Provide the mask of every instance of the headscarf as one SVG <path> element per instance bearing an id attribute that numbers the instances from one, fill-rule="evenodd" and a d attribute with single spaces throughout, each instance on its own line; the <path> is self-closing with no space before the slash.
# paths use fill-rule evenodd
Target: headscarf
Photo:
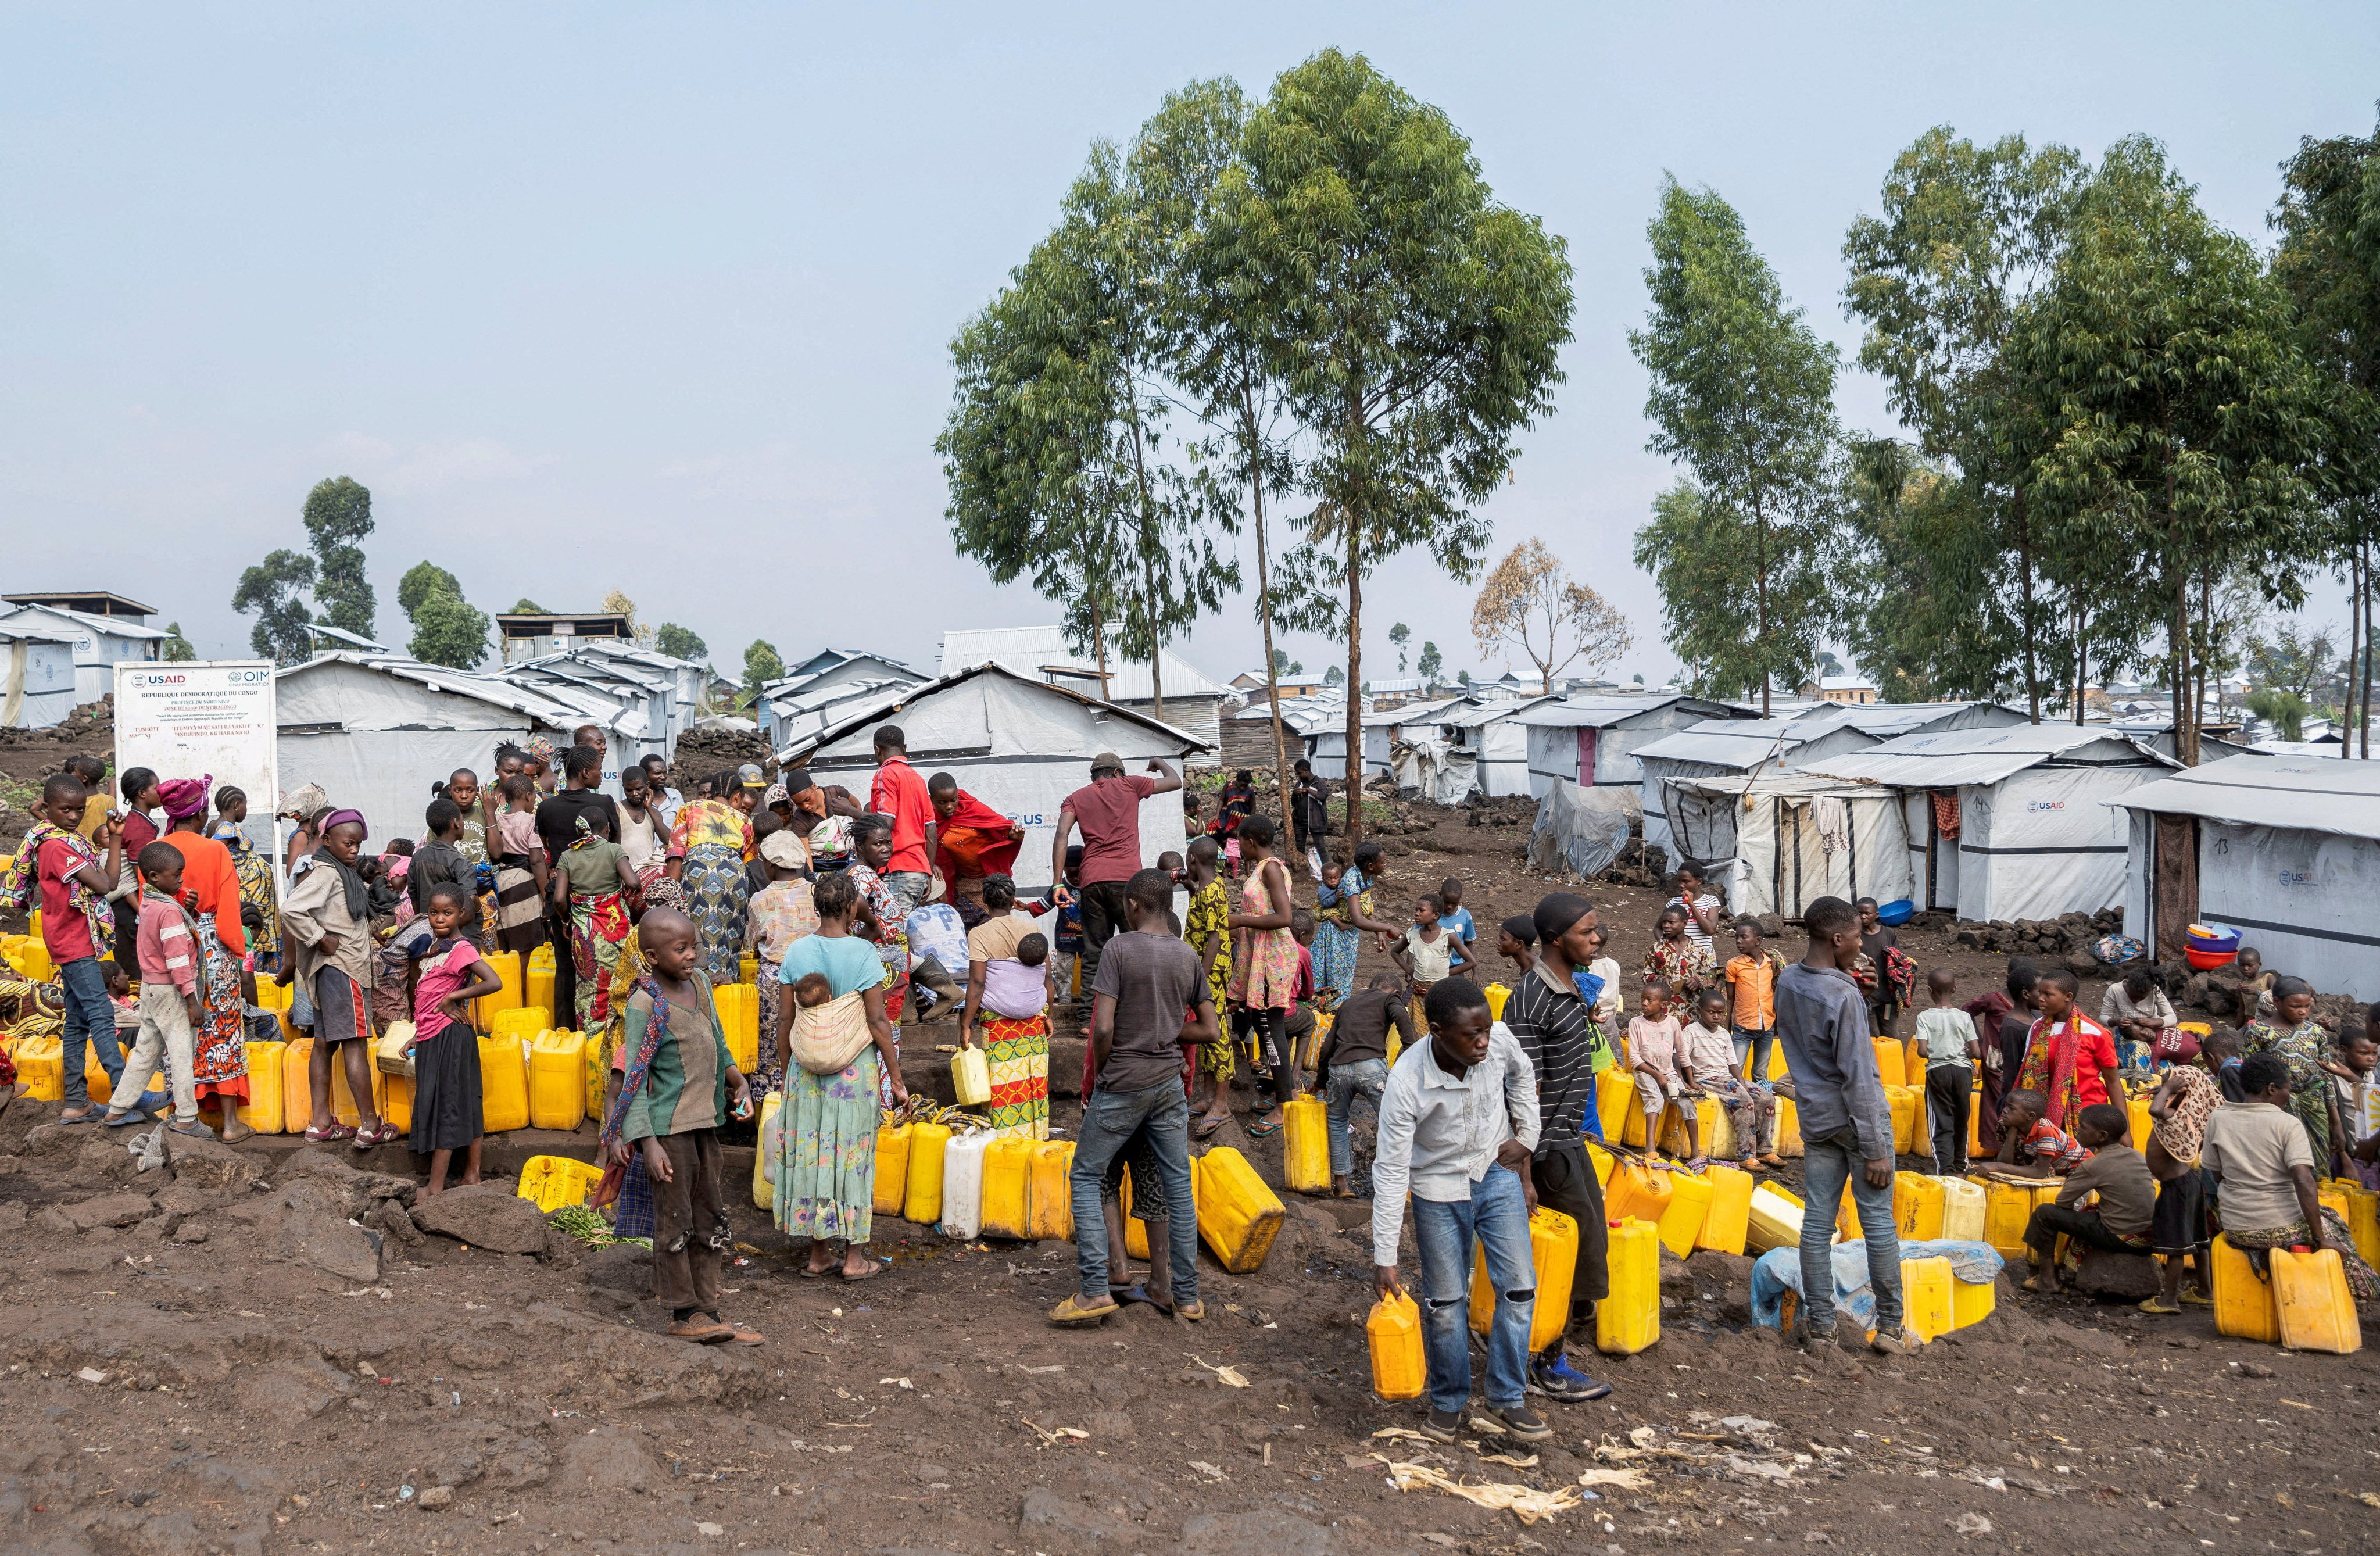
<path id="1" fill-rule="evenodd" d="M 307 783 L 293 793 L 285 793 L 278 808 L 278 814 L 284 817 L 295 817 L 301 820 L 315 815 L 329 805 L 327 793 L 319 784 Z"/>
<path id="2" fill-rule="evenodd" d="M 342 883 L 347 913 L 359 926 L 369 919 L 369 890 L 361 876 L 350 861 L 341 859 L 325 848 L 318 848 L 313 857 L 316 867 L 329 867 L 337 872 Z M 328 832 L 338 826 L 352 823 L 363 829 L 369 836 L 368 824 L 360 812 L 351 808 L 343 808 L 330 812 L 322 818 L 321 835 L 327 836 Z"/>
<path id="3" fill-rule="evenodd" d="M 771 833 L 760 844 L 759 854 L 766 863 L 786 869 L 798 869 L 808 868 L 809 861 L 808 849 L 799 836 L 790 827 Z"/>
<path id="4" fill-rule="evenodd" d="M 528 755 L 550 770 L 553 767 L 558 749 L 555 742 L 549 736 L 542 735 L 532 735 L 528 737 L 525 744 Z"/>
<path id="5" fill-rule="evenodd" d="M 205 813 L 212 775 L 206 775 L 197 780 L 182 779 L 165 780 L 158 784 L 162 805 L 169 822 Z"/>
<path id="6" fill-rule="evenodd" d="M 790 794 L 786 784 L 782 781 L 770 784 L 763 797 L 763 807 L 772 808 L 781 802 L 790 804 Z"/>
<path id="7" fill-rule="evenodd" d="M 688 906 L 684 885 L 677 880 L 665 875 L 647 884 L 644 893 L 646 907 L 649 913 L 652 908 L 664 906 L 685 911 Z"/>

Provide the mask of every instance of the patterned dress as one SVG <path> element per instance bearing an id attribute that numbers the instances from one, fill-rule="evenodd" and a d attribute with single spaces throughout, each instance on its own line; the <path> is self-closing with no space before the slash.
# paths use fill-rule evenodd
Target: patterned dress
<path id="1" fill-rule="evenodd" d="M 1253 1010 L 1288 1010 L 1294 1005 L 1300 968 L 1299 947 L 1289 928 L 1268 930 L 1247 930 L 1227 991 L 1233 1002 Z M 1264 884 L 1265 872 L 1261 868 L 1251 873 L 1242 888 L 1241 912 L 1248 917 L 1269 916 L 1276 909 Z"/>
<path id="2" fill-rule="evenodd" d="M 245 1101 L 249 1096 L 245 1052 L 247 1037 L 241 958 L 246 945 L 237 922 L 243 890 L 230 851 L 223 844 L 188 831 L 170 831 L 160 839 L 184 855 L 185 894 L 199 928 L 200 996 L 205 1010 L 196 1030 L 192 1071 L 199 1099 L 216 1096 Z M 226 915 L 231 934 L 223 932 Z"/>
<path id="3" fill-rule="evenodd" d="M 1336 888 L 1318 883 L 1317 931 L 1312 949 L 1317 989 L 1329 991 L 1320 997 L 1333 1008 L 1353 992 L 1361 935 L 1349 919 L 1351 911 L 1367 918 L 1374 915 L 1370 882 L 1359 869 L 1348 867 Z"/>
<path id="4" fill-rule="evenodd" d="M 619 864 L 625 855 L 620 845 L 586 831 L 582 821 L 582 833 L 556 863 L 569 876 L 570 948 L 576 975 L 575 998 L 577 1026 L 592 1043 L 601 1037 L 608 1048 L 611 1032 L 621 1020 L 628 985 L 620 976 L 624 945 L 632 932 L 625 897 L 616 884 Z M 599 889 L 606 879 L 612 882 L 609 889 Z"/>
<path id="5" fill-rule="evenodd" d="M 1643 966 L 1646 980 L 1658 977 L 1668 981 L 1678 998 L 1689 1000 L 1715 977 L 1716 969 L 1712 954 L 1682 936 L 1674 942 L 1657 938 L 1645 955 Z"/>
<path id="6" fill-rule="evenodd" d="M 698 964 L 716 984 L 738 982 L 750 891 L 746 867 L 753 854 L 753 831 L 745 814 L 724 800 L 697 799 L 682 805 L 672 826 L 669 852 L 683 858 L 680 879 L 686 896 L 686 911 L 695 923 L 700 954 Z"/>
<path id="7" fill-rule="evenodd" d="M 263 967 L 279 955 L 278 906 L 272 862 L 258 852 L 238 828 L 226 822 L 219 824 L 213 835 L 230 851 L 243 903 L 258 907 L 262 922 L 247 936 L 258 967 Z"/>
<path id="8" fill-rule="evenodd" d="M 1226 1009 L 1232 971 L 1232 938 L 1227 927 L 1229 909 L 1227 890 L 1220 876 L 1191 894 L 1184 924 L 1184 938 L 1195 951 L 1212 937 L 1217 949 L 1208 962 L 1207 977 L 1219 1017 Z M 1200 1046 L 1197 1061 L 1199 1074 L 1227 1082 L 1235 1071 L 1235 1061 L 1227 1021 L 1219 1020 L 1216 1040 Z"/>
<path id="9" fill-rule="evenodd" d="M 796 1064 L 788 1067 L 781 1110 L 773 1212 L 779 1229 L 795 1238 L 837 1239 L 863 1245 L 871 1234 L 877 1135 L 885 1087 L 880 1050 L 871 1041 L 842 1072 L 819 1076 Z M 880 985 L 880 965 L 874 979 L 843 976 L 834 946 L 811 936 L 798 946 L 814 947 L 818 954 L 810 970 L 825 970 L 836 997 Z M 812 956 L 806 949 L 792 970 L 796 978 Z"/>
<path id="10" fill-rule="evenodd" d="M 2322 1066 L 2327 1046 L 2327 1031 L 2312 1019 L 2287 1029 L 2272 1018 L 2262 1018 L 2240 1029 L 2242 1055 L 2271 1052 L 2288 1065 L 2291 1088 L 2289 1109 L 2305 1128 L 2319 1176 L 2326 1176 L 2332 1164 L 2333 1147 L 2328 1103 L 2332 1094 L 2331 1077 Z"/>

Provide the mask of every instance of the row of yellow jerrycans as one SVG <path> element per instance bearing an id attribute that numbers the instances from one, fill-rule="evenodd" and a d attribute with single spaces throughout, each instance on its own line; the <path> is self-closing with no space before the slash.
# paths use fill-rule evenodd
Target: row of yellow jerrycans
<path id="1" fill-rule="evenodd" d="M 489 953 L 485 958 L 505 987 L 473 1003 L 474 1025 L 492 1035 L 515 1030 L 528 1036 L 553 1027 L 554 990 L 553 951 L 550 945 L 537 947 L 524 958 L 521 953 Z M 747 1073 L 758 1064 L 759 991 L 747 968 L 754 959 L 748 957 L 745 981 L 714 987 L 713 998 L 731 1056 Z"/>
<path id="2" fill-rule="evenodd" d="M 1608 1295 L 1596 1304 L 1596 1345 L 1607 1355 L 1632 1355 L 1653 1346 L 1660 1339 L 1659 1228 L 1640 1219 L 1613 1219 L 1607 1227 Z M 1568 1323 L 1580 1232 L 1573 1218 L 1541 1205 L 1528 1222 L 1535 1295 L 1528 1344 L 1534 1353 L 1551 1343 Z M 1427 1364 L 1420 1310 L 1410 1294 L 1380 1299 L 1370 1311 L 1366 1325 L 1376 1395 L 1390 1402 L 1417 1397 L 1427 1387 Z M 1476 1255 L 1469 1297 L 1469 1324 L 1474 1332 L 1486 1334 L 1492 1321 L 1496 1297 L 1483 1250 Z"/>
<path id="3" fill-rule="evenodd" d="M 2269 1281 L 2259 1276 L 2247 1252 L 2234 1248 L 2226 1237 L 2217 1234 L 2212 1245 L 2211 1278 L 2217 1331 L 2228 1336 L 2280 1344 L 2289 1349 L 2347 1354 L 2362 1348 L 2360 1323 L 2339 1251 L 2329 1246 L 2309 1253 L 2277 1247 L 2266 1254 Z"/>
<path id="4" fill-rule="evenodd" d="M 576 1130 L 589 1114 L 590 1076 L 584 1037 L 577 1032 L 543 1031 L 526 1042 L 517 1032 L 479 1038 L 484 1134 L 530 1127 Z M 249 1042 L 246 1048 L 250 1099 L 237 1109 L 240 1120 L 261 1134 L 301 1133 L 311 1124 L 310 1062 L 314 1040 L 301 1037 L 286 1041 Z M 415 1084 L 411 1077 L 385 1075 L 374 1069 L 370 1090 L 375 1112 L 400 1129 L 409 1127 Z M 331 1068 L 333 1112 L 339 1122 L 353 1127 L 361 1118 L 343 1063 Z M 87 1063 L 86 1075 L 103 1088 L 105 1081 L 94 1060 Z M 43 1085 L 55 1088 L 56 1056 L 51 1053 Z M 594 1106 L 601 1107 L 600 1076 L 595 1076 Z M 55 1049 L 56 1039 L 28 1039 L 18 1048 L 43 1040 Z M 152 1081 L 152 1092 L 163 1092 L 163 1081 Z"/>
<path id="5" fill-rule="evenodd" d="M 18 977 L 28 981 L 39 983 L 50 981 L 56 976 L 55 966 L 38 930 L 38 914 L 34 934 L 0 936 L 0 959 Z"/>

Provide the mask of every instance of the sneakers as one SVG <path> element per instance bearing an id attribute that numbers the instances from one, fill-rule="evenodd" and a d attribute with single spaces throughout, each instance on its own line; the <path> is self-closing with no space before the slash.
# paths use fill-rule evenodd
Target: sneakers
<path id="1" fill-rule="evenodd" d="M 1446 1412 L 1433 1408 L 1427 1411 L 1416 1428 L 1426 1437 L 1441 1444 L 1450 1444 L 1455 1441 L 1463 1424 L 1460 1411 Z"/>
<path id="2" fill-rule="evenodd" d="M 1558 1356 L 1549 1362 L 1542 1357 L 1532 1358 L 1525 1391 L 1566 1404 L 1583 1403 L 1605 1397 L 1611 1392 L 1609 1385 L 1592 1380 L 1571 1367 L 1566 1356 Z"/>
<path id="3" fill-rule="evenodd" d="M 1120 1306 L 1111 1297 L 1094 1301 L 1086 1300 L 1078 1294 L 1072 1294 L 1047 1314 L 1050 1323 L 1059 1327 L 1089 1327 L 1098 1325 L 1120 1311 Z"/>
<path id="4" fill-rule="evenodd" d="M 1875 1330 L 1869 1331 L 1866 1337 L 1868 1345 L 1876 1352 L 1889 1355 L 1913 1355 L 1923 1348 L 1925 1341 L 1912 1331 L 1903 1326 L 1889 1332 Z"/>
<path id="5" fill-rule="evenodd" d="M 1489 1405 L 1481 1407 L 1475 1414 L 1475 1422 L 1484 1423 L 1484 1429 L 1499 1432 L 1522 1441 L 1539 1441 L 1550 1439 L 1554 1433 L 1546 1422 L 1522 1405 L 1500 1407 Z"/>

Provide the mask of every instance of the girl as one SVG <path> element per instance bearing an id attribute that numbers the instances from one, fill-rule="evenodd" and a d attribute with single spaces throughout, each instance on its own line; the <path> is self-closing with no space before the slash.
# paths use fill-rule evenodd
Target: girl
<path id="1" fill-rule="evenodd" d="M 1436 893 L 1421 896 L 1415 911 L 1413 925 L 1391 950 L 1391 956 L 1406 976 L 1415 996 L 1426 999 L 1428 990 L 1449 976 L 1470 976 L 1476 965 L 1459 935 L 1439 924 L 1444 903 Z"/>
<path id="2" fill-rule="evenodd" d="M 832 1242 L 844 1241 L 841 1272 L 846 1282 L 871 1279 L 884 1270 L 868 1254 L 880 1100 L 888 1094 L 895 1107 L 908 1100 L 899 1072 L 898 1047 L 883 994 L 888 972 L 876 949 L 852 932 L 861 893 L 848 872 L 820 878 L 814 889 L 819 930 L 794 942 L 779 966 L 780 1030 L 791 1033 L 800 1020 L 821 1031 L 828 1023 L 847 1021 L 852 1012 L 844 1001 L 856 1001 L 870 1039 L 840 1072 L 820 1076 L 796 1063 L 787 1064 L 774 1202 L 776 1224 L 793 1237 L 811 1240 L 804 1277 L 820 1278 L 837 1268 Z M 813 974 L 827 979 L 829 1001 L 810 1008 L 796 1005 L 792 986 Z"/>
<path id="3" fill-rule="evenodd" d="M 891 818 L 872 812 L 856 820 L 852 832 L 853 862 L 845 871 L 859 894 L 852 920 L 854 932 L 873 942 L 886 973 L 884 1002 L 887 1018 L 897 1027 L 907 993 L 909 962 L 905 914 L 882 875 L 892 855 Z"/>
<path id="4" fill-rule="evenodd" d="M 546 942 L 547 927 L 543 906 L 552 885 L 545 851 L 535 827 L 536 791 L 532 781 L 517 771 L 501 778 L 488 797 L 492 807 L 483 824 L 495 882 L 493 934 L 497 950 L 526 954 Z"/>
<path id="5" fill-rule="evenodd" d="M 237 1107 L 249 1097 L 246 1056 L 246 1009 L 253 991 L 253 978 L 242 966 L 247 949 L 241 920 L 242 887 L 229 849 L 203 834 L 211 777 L 195 780 L 172 780 L 159 785 L 169 829 L 161 840 L 183 854 L 185 893 L 199 928 L 200 983 L 205 1015 L 195 1032 L 196 1056 L 192 1067 L 201 1108 L 212 1097 L 221 1112 L 223 1139 L 230 1143 L 254 1132 L 237 1117 Z"/>
<path id="6" fill-rule="evenodd" d="M 1710 952 L 1695 945 L 1688 933 L 1687 909 L 1674 904 L 1662 909 L 1657 927 L 1657 938 L 1645 955 L 1643 966 L 1646 981 L 1667 980 L 1675 998 L 1691 1001 L 1716 972 Z"/>
<path id="7" fill-rule="evenodd" d="M 2327 1031 L 2311 1016 L 2314 991 L 2304 979 L 2294 977 L 2277 978 L 2272 990 L 2273 1015 L 2248 1024 L 2240 1032 L 2242 1055 L 2271 1052 L 2288 1066 L 2290 1095 L 2286 1105 L 2304 1127 L 2319 1173 L 2336 1176 L 2335 1153 L 2347 1141 L 2337 1107 L 2336 1088 L 2331 1085 Z"/>
<path id="8" fill-rule="evenodd" d="M 1220 877 L 1220 851 L 1213 838 L 1202 837 L 1189 845 L 1186 864 L 1189 896 L 1184 936 L 1205 968 L 1217 1010 L 1225 1009 L 1233 960 L 1227 890 Z M 1199 1139 L 1210 1137 L 1230 1117 L 1230 1081 L 1236 1066 L 1231 1037 L 1226 1028 L 1216 1042 L 1200 1047 L 1196 1064 L 1199 1083 L 1207 1089 L 1203 1100 L 1194 1096 L 1192 1134 Z M 1325 926 L 1318 923 L 1316 959 L 1318 979 L 1321 977 Z M 1337 866 L 1325 866 L 1326 875 L 1337 875 Z M 1347 958 L 1352 971 L 1352 948 Z"/>
<path id="9" fill-rule="evenodd" d="M 629 906 L 639 896 L 639 887 L 621 845 L 598 833 L 588 812 L 577 816 L 577 837 L 557 859 L 552 896 L 557 909 L 566 912 L 571 927 L 571 953 L 576 978 L 575 1003 L 578 1027 L 592 1045 L 601 1037 L 607 1049 L 620 1017 L 620 1002 L 627 991 L 619 977 L 624 945 L 630 933 Z"/>
<path id="10" fill-rule="evenodd" d="M 250 967 L 272 971 L 279 956 L 278 907 L 273 868 L 269 859 L 258 853 L 244 830 L 249 806 L 243 790 L 228 784 L 215 793 L 217 821 L 211 835 L 230 852 L 243 906 L 241 922 L 249 945 Z M 128 821 L 128 857 L 138 857 L 129 849 L 130 829 Z M 253 920 L 245 909 L 255 908 Z"/>
<path id="11" fill-rule="evenodd" d="M 1682 863 L 1675 876 L 1677 893 L 1664 906 L 1680 907 L 1686 914 L 1685 935 L 1698 949 L 1716 962 L 1715 937 L 1722 907 L 1721 899 L 1708 890 L 1706 876 L 1699 865 Z"/>
<path id="12" fill-rule="evenodd" d="M 795 940 L 816 931 L 819 922 L 811 883 L 802 876 L 808 854 L 792 832 L 782 830 L 771 833 L 761 845 L 762 861 L 770 874 L 770 884 L 752 898 L 747 910 L 747 940 L 755 954 L 759 1029 L 757 1073 L 763 1091 L 779 1088 L 783 1079 L 776 968 Z"/>
<path id="13" fill-rule="evenodd" d="M 1354 991 L 1360 933 L 1372 931 L 1384 950 L 1402 930 L 1374 917 L 1373 892 L 1384 875 L 1380 845 L 1366 842 L 1356 848 L 1352 868 L 1334 860 L 1323 863 L 1318 877 L 1317 933 L 1315 957 L 1317 984 L 1330 989 L 1334 1006 Z"/>
<path id="14" fill-rule="evenodd" d="M 414 946 L 406 972 L 416 1035 L 406 1050 L 415 1062 L 415 1091 L 409 1143 L 411 1154 L 431 1157 L 425 1196 L 443 1192 L 455 1152 L 466 1153 L 461 1185 L 480 1183 L 482 1114 L 478 1037 L 465 1015 L 464 1003 L 503 991 L 503 982 L 462 928 L 477 906 L 465 887 L 448 881 L 430 888 L 425 911 L 431 936 Z"/>
<path id="15" fill-rule="evenodd" d="M 1245 1033 L 1252 1042 L 1259 1073 L 1269 1091 L 1268 1106 L 1247 1132 L 1253 1138 L 1271 1135 L 1282 1125 L 1281 1104 L 1296 1094 L 1296 1070 L 1285 1042 L 1286 1018 L 1295 1001 L 1299 957 L 1292 929 L 1293 902 L 1287 870 L 1272 851 L 1276 834 L 1270 819 L 1257 814 L 1240 825 L 1239 835 L 1247 875 L 1242 889 L 1241 911 L 1229 918 L 1225 927 L 1235 936 L 1234 970 L 1228 991 L 1235 1007 L 1234 1034 Z"/>

